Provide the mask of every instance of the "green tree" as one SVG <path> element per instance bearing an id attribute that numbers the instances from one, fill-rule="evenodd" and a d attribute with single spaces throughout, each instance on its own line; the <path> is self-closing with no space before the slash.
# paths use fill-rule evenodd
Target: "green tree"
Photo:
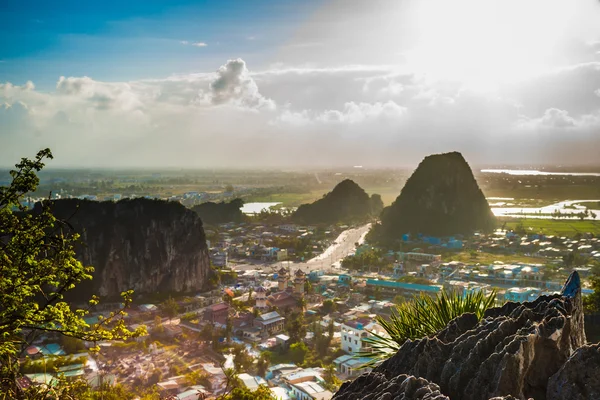
<path id="1" fill-rule="evenodd" d="M 26 398 L 27 394 L 16 384 L 18 376 L 18 359 L 32 342 L 42 334 L 49 332 L 93 342 L 102 340 L 123 339 L 145 333 L 145 327 L 131 333 L 124 324 L 125 309 L 131 302 L 131 292 L 123 293 L 125 307 L 108 315 L 97 323 L 90 325 L 83 319 L 89 312 L 89 308 L 75 309 L 64 299 L 65 294 L 81 282 L 92 278 L 93 267 L 84 265 L 76 259 L 74 246 L 79 240 L 79 235 L 73 232 L 68 223 L 57 219 L 52 213 L 51 201 L 42 201 L 35 210 L 28 208 L 24 201 L 27 194 L 35 192 L 39 183 L 38 173 L 44 166 L 44 160 L 53 158 L 50 149 L 39 151 L 33 160 L 23 158 L 10 173 L 12 180 L 9 186 L 0 188 L 0 391 L 10 398 L 19 399 Z M 89 302 L 90 307 L 98 304 L 98 298 L 93 295 Z M 67 384 L 62 390 L 67 392 L 74 388 Z"/>
<path id="2" fill-rule="evenodd" d="M 257 374 L 262 377 L 265 377 L 267 369 L 269 368 L 271 361 L 272 357 L 272 353 L 269 351 L 263 351 L 260 355 L 257 361 Z"/>
<path id="3" fill-rule="evenodd" d="M 267 386 L 260 385 L 256 390 L 252 391 L 246 388 L 234 388 L 230 393 L 219 398 L 219 400 L 276 400 L 276 398 Z"/>
<path id="4" fill-rule="evenodd" d="M 301 312 L 294 312 L 286 321 L 285 328 L 290 338 L 290 343 L 295 343 L 304 340 L 306 333 L 306 328 L 303 313 Z"/>
<path id="5" fill-rule="evenodd" d="M 336 311 L 337 306 L 335 302 L 333 300 L 329 299 L 325 300 L 324 300 L 322 305 L 321 310 L 324 315 L 326 315 L 332 312 Z"/>
<path id="6" fill-rule="evenodd" d="M 232 348 L 232 352 L 234 356 L 233 361 L 235 368 L 235 372 L 244 372 L 249 370 L 253 366 L 254 359 L 247 351 L 245 346 L 240 344 L 241 345 L 234 345 Z"/>
<path id="7" fill-rule="evenodd" d="M 177 316 L 180 310 L 179 304 L 171 297 L 169 297 L 163 304 L 162 302 L 161 308 L 164 313 L 169 319 L 170 320 Z"/>
<path id="8" fill-rule="evenodd" d="M 336 375 L 336 370 L 334 364 L 329 364 L 323 369 L 325 369 L 323 377 L 326 385 L 325 385 L 327 389 L 335 393 L 339 388 L 342 382 Z"/>
<path id="9" fill-rule="evenodd" d="M 299 364 L 303 362 L 309 350 L 305 343 L 303 342 L 298 342 L 300 343 L 295 343 L 290 346 L 289 352 L 289 356 L 293 363 Z"/>

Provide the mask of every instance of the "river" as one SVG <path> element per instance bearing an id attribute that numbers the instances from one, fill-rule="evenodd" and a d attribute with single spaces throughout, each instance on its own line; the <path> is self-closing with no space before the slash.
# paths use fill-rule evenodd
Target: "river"
<path id="1" fill-rule="evenodd" d="M 532 218 L 553 219 L 552 215 L 548 215 L 558 211 L 563 215 L 568 214 L 576 214 L 586 210 L 586 207 L 577 203 L 588 202 L 597 202 L 600 200 L 568 200 L 542 207 L 490 207 L 495 216 L 500 216 L 522 218 Z M 585 220 L 600 220 L 600 210 L 594 209 L 589 210 L 596 215 L 594 218 L 586 216 Z M 564 220 L 579 219 L 574 215 L 567 218 L 563 217 L 558 219 Z"/>
<path id="2" fill-rule="evenodd" d="M 501 173 L 518 176 L 596 176 L 600 177 L 600 173 L 590 172 L 550 172 L 535 170 L 508 169 L 483 169 L 479 172 L 486 173 Z"/>

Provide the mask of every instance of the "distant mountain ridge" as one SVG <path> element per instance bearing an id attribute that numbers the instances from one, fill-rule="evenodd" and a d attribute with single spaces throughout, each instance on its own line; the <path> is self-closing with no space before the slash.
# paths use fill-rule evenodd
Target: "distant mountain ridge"
<path id="1" fill-rule="evenodd" d="M 460 152 L 452 152 L 427 156 L 419 165 L 407 181 L 400 194 L 392 204 L 383 210 L 378 234 L 382 239 L 393 240 L 400 239 L 404 233 L 418 233 L 441 236 L 472 233 L 474 231 L 489 231 L 495 227 L 495 218 L 483 193 L 480 189 L 468 164 Z"/>
<path id="2" fill-rule="evenodd" d="M 360 186 L 350 179 L 346 179 L 335 186 L 333 190 L 325 195 L 320 199 L 312 203 L 301 205 L 292 216 L 292 220 L 297 222 L 306 224 L 333 223 L 349 223 L 362 221 L 378 215 L 384 207 L 380 195 L 376 194 L 369 196 Z"/>

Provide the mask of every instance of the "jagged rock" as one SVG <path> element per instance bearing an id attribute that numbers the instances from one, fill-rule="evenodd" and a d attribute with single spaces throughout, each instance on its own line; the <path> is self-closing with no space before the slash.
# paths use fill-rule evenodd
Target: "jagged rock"
<path id="1" fill-rule="evenodd" d="M 546 400 L 577 400 L 600 399 L 600 344 L 588 345 L 578 348 L 557 373 L 551 377 L 548 383 Z"/>
<path id="2" fill-rule="evenodd" d="M 366 400 L 449 400 L 447 396 L 441 394 L 439 387 L 435 384 L 430 382 L 425 379 L 403 374 L 395 377 L 389 381 L 384 375 L 377 373 L 370 373 L 361 376 L 355 380 L 358 390 L 354 391 L 349 383 L 344 383 L 333 399 Z"/>
<path id="3" fill-rule="evenodd" d="M 116 203 L 69 199 L 52 202 L 53 213 L 59 218 L 67 220 L 74 230 L 81 235 L 82 245 L 76 248 L 77 256 L 85 265 L 91 265 L 95 268 L 92 281 L 82 281 L 70 294 L 72 300 L 87 300 L 91 294 L 115 298 L 123 291 L 133 289 L 136 294 L 153 293 L 159 290 L 163 292 L 183 292 L 196 291 L 207 288 L 210 276 L 214 273 L 211 268 L 202 222 L 196 213 L 178 203 L 146 199 L 123 200 Z"/>
<path id="4" fill-rule="evenodd" d="M 397 377 L 409 375 L 423 379 L 439 386 L 441 393 L 453 400 L 487 400 L 491 398 L 514 398 L 523 399 L 532 398 L 542 400 L 546 398 L 548 379 L 553 376 L 577 349 L 585 344 L 585 337 L 580 283 L 578 274 L 574 271 L 560 295 L 542 296 L 533 302 L 523 303 L 507 303 L 501 307 L 489 309 L 478 324 L 472 314 L 466 314 L 455 319 L 442 331 L 435 336 L 413 341 L 407 340 L 395 355 L 376 368 L 370 376 L 377 376 L 378 384 L 370 389 L 374 398 L 378 398 Z M 351 399 L 354 393 L 365 392 L 365 380 L 360 378 L 342 387 L 335 399 Z"/>

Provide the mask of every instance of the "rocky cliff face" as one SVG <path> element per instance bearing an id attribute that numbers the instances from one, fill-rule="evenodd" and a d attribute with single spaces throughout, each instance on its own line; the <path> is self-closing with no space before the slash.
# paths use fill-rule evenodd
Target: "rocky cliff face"
<path id="1" fill-rule="evenodd" d="M 391 206 L 384 209 L 381 218 L 381 233 L 385 239 L 398 239 L 405 233 L 419 233 L 444 236 L 462 233 L 470 233 L 477 230 L 489 230 L 494 227 L 495 219 L 487 202 L 474 177 L 468 164 L 460 153 L 455 152 L 428 156 L 422 161 L 406 183 L 398 197 Z"/>
<path id="2" fill-rule="evenodd" d="M 405 343 L 396 354 L 369 373 L 343 385 L 333 399 L 414 399 L 441 400 L 533 399 L 537 400 L 582 399 L 600 398 L 600 384 L 598 379 L 600 355 L 598 346 L 585 346 L 585 337 L 579 276 L 574 272 L 560 295 L 543 296 L 530 303 L 507 303 L 502 307 L 489 309 L 479 324 L 473 314 L 465 314 L 451 322 L 447 328 L 432 337 Z"/>
<path id="3" fill-rule="evenodd" d="M 92 265 L 95 269 L 92 281 L 85 281 L 74 290 L 74 297 L 79 298 L 88 298 L 92 294 L 116 298 L 123 290 L 134 289 L 136 294 L 163 292 L 186 292 L 200 290 L 207 287 L 209 278 L 212 273 L 202 222 L 197 215 L 180 204 L 148 199 L 122 200 L 117 203 L 74 200 L 58 200 L 53 203 L 54 214 L 59 218 L 67 220 L 81 236 L 83 244 L 77 248 L 78 258 L 86 265 Z"/>

